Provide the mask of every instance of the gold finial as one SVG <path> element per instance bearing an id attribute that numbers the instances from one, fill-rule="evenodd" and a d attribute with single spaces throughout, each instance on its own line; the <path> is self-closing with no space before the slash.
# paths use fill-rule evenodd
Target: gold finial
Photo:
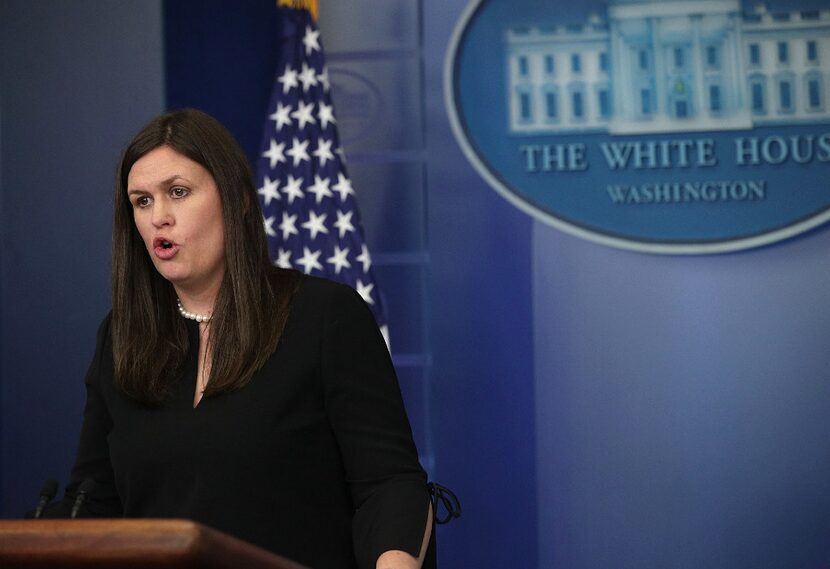
<path id="1" fill-rule="evenodd" d="M 317 21 L 319 12 L 318 0 L 277 0 L 277 6 L 282 7 L 287 7 L 297 9 L 304 9 L 309 11 L 314 21 Z"/>

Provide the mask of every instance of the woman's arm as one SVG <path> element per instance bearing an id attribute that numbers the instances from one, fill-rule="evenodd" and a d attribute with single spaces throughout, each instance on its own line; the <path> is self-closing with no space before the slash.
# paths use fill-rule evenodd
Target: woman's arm
<path id="1" fill-rule="evenodd" d="M 429 536 L 430 501 L 426 475 L 420 464 L 389 352 L 366 303 L 352 288 L 338 284 L 335 290 L 329 289 L 321 351 L 321 370 L 327 414 L 340 449 L 355 510 L 352 526 L 355 553 L 360 569 L 376 569 L 378 560 L 407 559 L 420 567 L 417 557 L 426 550 L 422 545 L 425 535 Z"/>
<path id="2" fill-rule="evenodd" d="M 433 520 L 432 506 L 430 503 L 427 522 L 419 555 L 417 559 L 407 552 L 399 550 L 392 550 L 384 552 L 378 559 L 376 565 L 376 569 L 421 569 L 431 536 Z"/>

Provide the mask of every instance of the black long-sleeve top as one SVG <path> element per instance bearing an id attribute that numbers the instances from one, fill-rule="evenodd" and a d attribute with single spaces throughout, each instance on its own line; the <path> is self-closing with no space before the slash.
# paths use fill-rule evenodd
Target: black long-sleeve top
<path id="1" fill-rule="evenodd" d="M 291 312 L 277 350 L 244 388 L 204 399 L 193 408 L 199 337 L 197 323 L 189 322 L 190 352 L 172 398 L 161 407 L 147 407 L 125 396 L 113 383 L 113 361 L 109 316 L 98 331 L 96 352 L 86 377 L 87 399 L 78 453 L 64 503 L 70 501 L 82 481 L 93 477 L 97 484 L 85 515 L 103 516 L 188 518 L 228 533 L 316 569 L 374 569 L 377 557 L 384 551 L 397 548 L 418 556 L 427 521 L 428 497 L 425 475 L 420 465 L 389 354 L 371 314 L 361 297 L 351 288 L 320 279 L 306 278 L 293 300 Z"/>

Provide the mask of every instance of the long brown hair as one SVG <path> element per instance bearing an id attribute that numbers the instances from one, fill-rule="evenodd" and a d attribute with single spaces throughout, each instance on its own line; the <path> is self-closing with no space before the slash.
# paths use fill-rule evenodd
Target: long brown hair
<path id="1" fill-rule="evenodd" d="M 160 404 L 169 396 L 173 383 L 180 374 L 189 346 L 186 324 L 177 312 L 175 292 L 171 284 L 156 271 L 134 222 L 132 206 L 128 198 L 128 175 L 135 162 L 153 149 L 166 145 L 203 166 L 213 177 L 219 192 L 225 231 L 225 274 L 214 306 L 209 343 L 211 370 L 205 396 L 243 387 L 276 349 L 288 315 L 291 298 L 302 278 L 298 272 L 276 269 L 270 262 L 257 196 L 247 159 L 232 135 L 214 118 L 198 110 L 184 109 L 159 116 L 146 125 L 129 144 L 119 165 L 115 191 L 112 254 L 112 330 L 115 382 L 126 394 L 146 404 Z"/>

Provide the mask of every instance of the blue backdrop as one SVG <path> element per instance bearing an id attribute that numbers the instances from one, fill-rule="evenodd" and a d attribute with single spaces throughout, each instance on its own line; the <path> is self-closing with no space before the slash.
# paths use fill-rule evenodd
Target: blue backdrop
<path id="1" fill-rule="evenodd" d="M 83 377 L 93 352 L 96 327 L 109 309 L 109 279 L 112 193 L 117 159 L 124 145 L 140 127 L 164 108 L 160 3 L 81 0 L 77 2 L 6 0 L 0 3 L 0 258 L 0 514 L 13 518 L 34 507 L 42 480 L 53 477 L 65 482 L 74 457 L 84 398 Z"/>

